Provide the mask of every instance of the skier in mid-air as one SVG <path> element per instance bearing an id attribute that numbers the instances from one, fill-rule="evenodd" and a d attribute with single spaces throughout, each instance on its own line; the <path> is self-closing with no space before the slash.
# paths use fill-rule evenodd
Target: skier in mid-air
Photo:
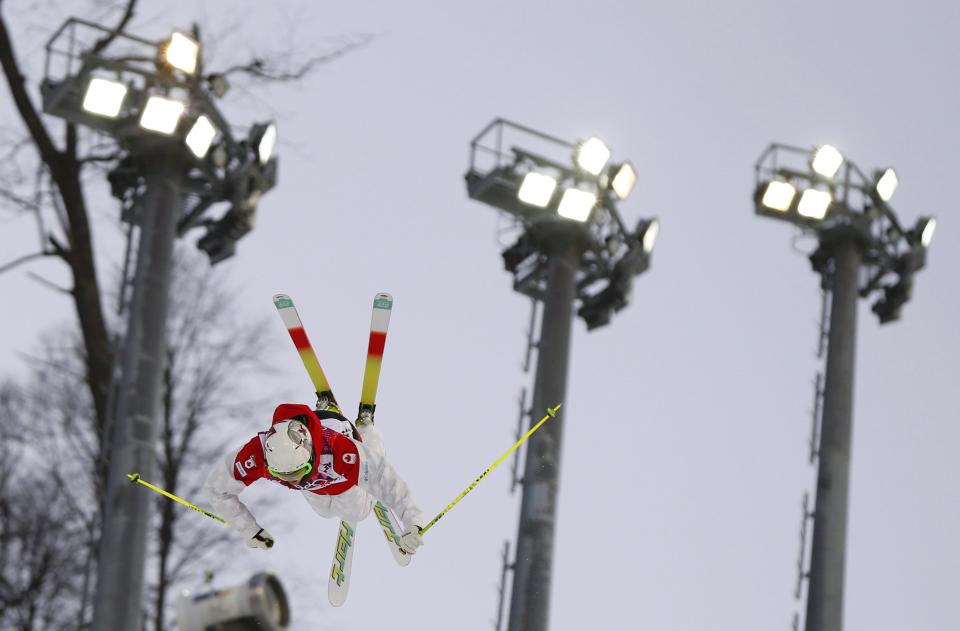
<path id="1" fill-rule="evenodd" d="M 321 516 L 356 523 L 366 518 L 378 500 L 396 513 L 405 529 L 399 543 L 405 553 L 412 554 L 423 544 L 420 531 L 424 522 L 422 513 L 413 498 L 407 485 L 385 458 L 382 436 L 372 421 L 355 425 L 333 409 L 314 410 L 303 404 L 281 404 L 275 410 L 271 427 L 215 463 L 203 486 L 213 506 L 246 540 L 249 547 L 269 549 L 275 541 L 237 497 L 247 486 L 262 478 L 301 492 L 310 506 Z"/>

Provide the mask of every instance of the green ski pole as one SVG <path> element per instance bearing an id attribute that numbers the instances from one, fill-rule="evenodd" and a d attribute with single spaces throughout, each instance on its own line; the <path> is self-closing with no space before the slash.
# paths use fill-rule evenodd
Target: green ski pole
<path id="1" fill-rule="evenodd" d="M 508 457 L 536 431 L 548 420 L 555 417 L 562 404 L 558 404 L 556 407 L 547 409 L 547 414 L 510 448 L 495 462 L 488 468 L 455 499 L 425 526 L 420 531 L 421 536 L 435 525 L 440 519 L 480 483 L 481 480 L 485 477 Z"/>

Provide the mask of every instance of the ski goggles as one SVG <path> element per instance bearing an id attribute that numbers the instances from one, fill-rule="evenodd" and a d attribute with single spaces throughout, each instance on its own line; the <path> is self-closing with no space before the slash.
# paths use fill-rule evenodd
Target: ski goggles
<path id="1" fill-rule="evenodd" d="M 297 481 L 310 474 L 313 468 L 311 462 L 308 462 L 298 469 L 290 472 L 280 472 L 268 466 L 268 472 L 275 477 L 282 480 L 292 482 Z"/>

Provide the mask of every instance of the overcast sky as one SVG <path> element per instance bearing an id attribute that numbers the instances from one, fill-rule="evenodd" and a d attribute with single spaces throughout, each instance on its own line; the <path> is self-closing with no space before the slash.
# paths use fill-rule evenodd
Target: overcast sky
<path id="1" fill-rule="evenodd" d="M 309 402 L 313 391 L 270 303 L 276 291 L 293 295 L 337 396 L 352 411 L 359 393 L 372 295 L 384 289 L 396 297 L 377 408 L 388 452 L 427 514 L 436 514 L 513 442 L 518 391 L 533 380 L 521 371 L 529 306 L 500 264 L 496 211 L 467 198 L 463 180 L 471 137 L 499 115 L 572 141 L 597 134 L 640 171 L 637 189 L 620 208 L 628 223 L 656 215 L 663 226 L 650 270 L 636 281 L 633 303 L 607 327 L 588 334 L 581 321 L 573 329 L 551 613 L 552 628 L 787 630 L 801 604 L 793 600 L 803 492 L 813 488 L 816 473 L 807 463 L 820 281 L 792 246 L 792 228 L 752 214 L 753 163 L 771 140 L 806 146 L 831 142 L 866 170 L 895 165 L 902 183 L 891 203 L 906 224 L 935 213 L 940 226 L 902 321 L 881 327 L 863 300 L 859 311 L 845 614 L 847 629 L 943 630 L 955 624 L 960 561 L 958 377 L 960 373 L 960 233 L 956 219 L 959 5 L 954 2 L 520 2 L 487 2 L 248 2 L 164 3 L 165 11 L 142 9 L 130 30 L 154 37 L 197 20 L 216 44 L 207 66 L 226 65 L 254 53 L 294 53 L 303 57 L 336 48 L 342 37 L 376 33 L 375 42 L 319 69 L 298 85 L 234 90 L 223 102 L 237 124 L 274 116 L 280 125 L 280 184 L 261 201 L 258 225 L 228 264 L 245 314 L 277 320 L 271 352 L 281 375 L 256 385 Z M 509 469 L 493 473 L 426 536 L 426 545 L 407 569 L 395 566 L 372 519 L 361 525 L 349 601 L 339 610 L 326 604 L 326 582 L 337 526 L 314 515 L 299 496 L 263 483 L 242 496 L 278 543 L 270 552 L 249 550 L 238 540 L 233 570 L 216 578 L 219 585 L 241 582 L 249 569 L 271 568 L 291 591 L 295 631 L 374 628 L 489 629 L 496 612 L 501 547 L 516 534 L 519 496 L 509 496 Z M 0 277 L 4 299 L 0 370 L 15 375 L 42 332 L 73 317 L 72 303 L 29 279 L 25 267 Z M 3 9 L 32 68 L 40 68 L 43 41 L 67 13 L 41 18 L 9 0 Z M 34 250 L 35 226 L 4 214 L 0 243 L 3 261 Z M 120 256 L 115 204 L 106 197 L 96 210 L 104 270 Z M 236 423 L 237 445 L 269 424 L 270 404 Z M 56 282 L 66 276 L 52 261 L 28 268 Z M 275 512 L 261 508 L 266 496 L 281 499 Z"/>

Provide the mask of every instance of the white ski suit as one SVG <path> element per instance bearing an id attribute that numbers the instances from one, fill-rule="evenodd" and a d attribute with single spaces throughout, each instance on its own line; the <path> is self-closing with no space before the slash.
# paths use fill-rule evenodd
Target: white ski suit
<path id="1" fill-rule="evenodd" d="M 394 511 L 405 528 L 424 525 L 423 515 L 413 498 L 407 485 L 386 459 L 382 437 L 378 429 L 372 424 L 359 427 L 360 440 L 355 440 L 354 426 L 341 416 L 325 413 L 329 418 L 320 419 L 307 405 L 283 404 L 274 413 L 274 424 L 295 417 L 306 417 L 315 452 L 315 469 L 302 480 L 295 482 L 282 481 L 268 472 L 262 443 L 273 430 L 261 432 L 236 451 L 214 464 L 204 484 L 204 491 L 216 513 L 224 518 L 246 540 L 258 533 L 261 527 L 238 495 L 255 480 L 263 478 L 301 492 L 314 511 L 324 517 L 358 522 L 367 517 L 378 499 Z"/>

